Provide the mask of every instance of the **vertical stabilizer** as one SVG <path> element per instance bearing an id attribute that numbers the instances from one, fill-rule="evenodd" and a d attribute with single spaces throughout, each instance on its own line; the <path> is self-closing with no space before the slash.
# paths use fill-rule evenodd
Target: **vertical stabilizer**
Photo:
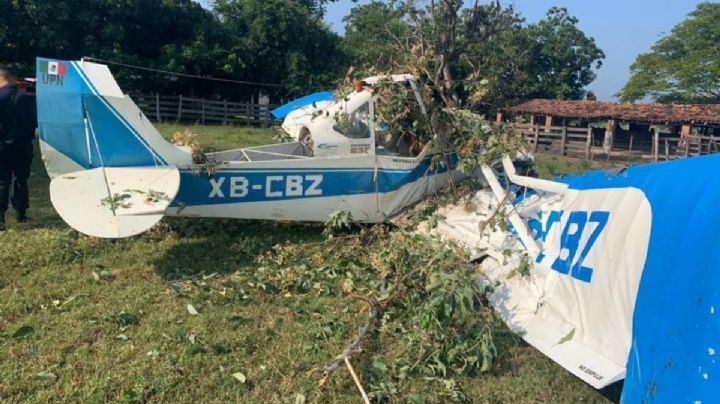
<path id="1" fill-rule="evenodd" d="M 107 66 L 83 61 L 63 61 L 37 58 L 37 87 L 38 121 L 40 133 L 40 144 L 47 170 L 51 177 L 77 171 L 105 167 L 118 167 L 161 166 L 191 163 L 191 156 L 186 152 L 165 141 L 142 112 L 128 96 L 124 95 Z"/>

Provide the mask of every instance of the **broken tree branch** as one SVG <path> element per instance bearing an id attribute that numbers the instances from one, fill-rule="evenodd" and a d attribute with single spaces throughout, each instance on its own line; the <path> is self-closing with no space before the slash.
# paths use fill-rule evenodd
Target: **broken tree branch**
<path id="1" fill-rule="evenodd" d="M 354 341 L 344 349 L 338 357 L 322 369 L 323 373 L 328 376 L 338 368 L 345 358 L 350 357 L 357 351 L 366 335 L 367 335 L 375 321 L 379 320 L 382 311 L 379 305 L 373 305 L 368 318 L 365 324 L 359 328 L 358 333 Z"/>
<path id="2" fill-rule="evenodd" d="M 363 388 L 361 383 L 354 370 L 350 362 L 348 357 L 347 356 L 343 358 L 348 368 L 355 383 L 363 398 L 365 404 L 370 404 L 369 398 Z"/>

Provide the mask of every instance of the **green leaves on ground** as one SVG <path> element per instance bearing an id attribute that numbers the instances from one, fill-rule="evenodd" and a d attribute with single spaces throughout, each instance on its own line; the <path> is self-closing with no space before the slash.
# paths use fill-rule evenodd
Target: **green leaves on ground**
<path id="1" fill-rule="evenodd" d="M 337 233 L 344 232 L 351 230 L 353 221 L 352 215 L 350 211 L 346 210 L 338 210 L 331 213 L 325 223 L 325 227 L 323 231 L 324 236 L 329 239 L 333 238 Z"/>
<path id="2" fill-rule="evenodd" d="M 34 333 L 34 328 L 26 325 L 19 328 L 12 334 L 12 337 L 16 339 L 24 339 L 28 337 Z"/>
<path id="3" fill-rule="evenodd" d="M 490 370 L 497 353 L 494 341 L 495 318 L 492 310 L 486 305 L 479 282 L 479 273 L 475 266 L 468 264 L 464 253 L 440 241 L 399 231 L 389 233 L 381 226 L 363 230 L 354 237 L 334 239 L 312 246 L 278 246 L 258 262 L 262 267 L 255 273 L 256 283 L 265 285 L 278 293 L 344 296 L 349 305 L 354 301 L 361 303 L 363 312 L 372 304 L 385 308 L 376 337 L 379 343 L 364 347 L 363 356 L 372 357 L 370 377 L 371 395 L 378 400 L 388 398 L 408 400 L 413 389 L 412 377 L 428 377 L 453 385 L 452 389 L 441 389 L 430 400 L 444 400 L 460 396 L 461 386 L 454 379 L 459 375 L 476 374 Z M 326 320 L 320 327 L 320 338 L 342 338 L 349 341 L 353 336 L 346 336 L 345 325 Z M 352 280 L 353 288 L 348 292 L 347 280 Z M 334 354 L 328 351 L 328 361 Z"/>

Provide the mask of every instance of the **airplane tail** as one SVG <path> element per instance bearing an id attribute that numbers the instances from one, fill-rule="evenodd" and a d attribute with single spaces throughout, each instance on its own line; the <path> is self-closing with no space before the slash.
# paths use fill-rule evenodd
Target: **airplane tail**
<path id="1" fill-rule="evenodd" d="M 37 58 L 37 90 L 38 124 L 40 132 L 40 144 L 47 170 L 51 177 L 77 171 L 103 167 L 150 167 L 173 165 L 192 162 L 190 154 L 165 141 L 134 102 L 122 92 L 106 65 L 80 61 L 66 61 Z"/>
<path id="2" fill-rule="evenodd" d="M 178 192 L 180 181 L 178 166 L 192 164 L 191 154 L 165 141 L 130 97 L 124 95 L 106 65 L 80 61 L 65 61 L 37 58 L 37 101 L 41 151 L 49 175 L 52 179 L 50 187 L 51 200 L 56 210 L 64 220 L 74 228 L 91 236 L 112 238 L 133 236 L 148 229 L 158 222 Z"/>

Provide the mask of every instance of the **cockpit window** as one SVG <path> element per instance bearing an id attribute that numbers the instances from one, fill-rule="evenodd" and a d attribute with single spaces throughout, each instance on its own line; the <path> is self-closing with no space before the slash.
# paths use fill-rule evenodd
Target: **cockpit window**
<path id="1" fill-rule="evenodd" d="M 349 114 L 340 114 L 335 118 L 336 122 L 334 126 L 334 130 L 350 138 L 371 138 L 370 123 L 370 106 L 369 101 Z"/>
<path id="2" fill-rule="evenodd" d="M 408 82 L 400 83 L 387 80 L 375 86 L 375 104 L 374 109 L 376 154 L 385 155 L 393 155 L 405 157 L 415 157 L 421 153 L 430 137 L 428 133 L 427 118 L 424 108 L 414 90 Z"/>

